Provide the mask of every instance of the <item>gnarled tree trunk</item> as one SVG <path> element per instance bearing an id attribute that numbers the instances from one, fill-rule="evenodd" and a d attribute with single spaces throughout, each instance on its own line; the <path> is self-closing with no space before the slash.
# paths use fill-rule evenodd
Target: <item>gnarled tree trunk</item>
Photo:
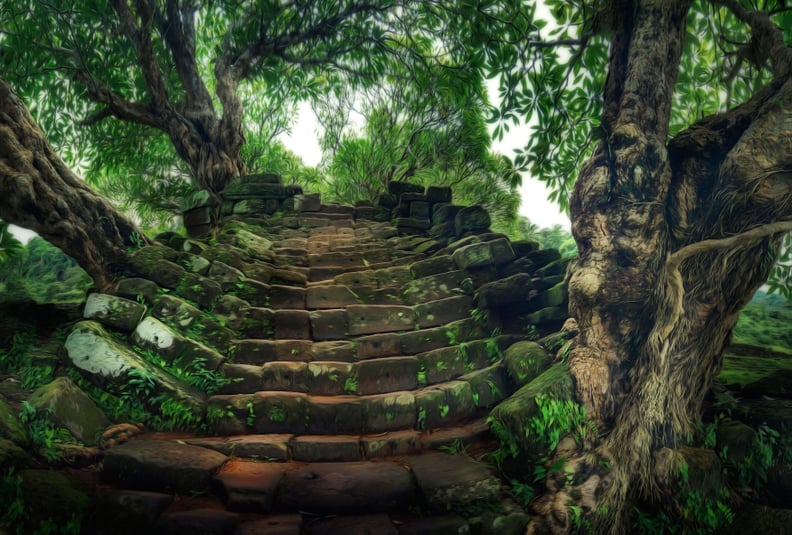
<path id="1" fill-rule="evenodd" d="M 569 276 L 570 312 L 579 325 L 578 345 L 569 355 L 569 368 L 575 380 L 577 397 L 600 427 L 602 437 L 568 454 L 567 469 L 574 477 L 549 478 L 546 492 L 534 504 L 537 514 L 527 533 L 562 533 L 571 530 L 569 505 L 578 506 L 597 533 L 627 533 L 635 501 L 658 501 L 674 479 L 672 464 L 661 461 L 667 453 L 683 446 L 700 419 L 704 398 L 721 366 L 723 353 L 741 309 L 767 278 L 774 263 L 778 242 L 792 227 L 792 91 L 788 55 L 774 62 L 775 80 L 746 103 L 727 112 L 700 121 L 668 141 L 671 106 L 690 1 L 656 2 L 633 1 L 616 2 L 619 15 L 613 33 L 602 123 L 607 138 L 583 168 L 576 183 L 571 204 L 573 231 L 581 253 Z M 749 22 L 755 34 L 762 31 L 760 19 Z"/>
<path id="2" fill-rule="evenodd" d="M 130 221 L 68 168 L 52 150 L 45 137 L 21 101 L 4 81 L 0 79 L 0 219 L 34 231 L 73 258 L 89 274 L 100 289 L 110 286 L 118 271 L 127 261 L 127 248 L 138 246 L 147 240 Z"/>

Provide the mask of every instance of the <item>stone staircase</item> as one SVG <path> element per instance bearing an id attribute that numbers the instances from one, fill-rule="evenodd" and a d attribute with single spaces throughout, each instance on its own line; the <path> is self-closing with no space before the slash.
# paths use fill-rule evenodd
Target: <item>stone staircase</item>
<path id="1" fill-rule="evenodd" d="M 101 478 L 111 486 L 98 521 L 102 531 L 132 532 L 153 524 L 166 533 L 451 533 L 472 527 L 470 518 L 487 507 L 499 509 L 498 523 L 521 522 L 518 510 L 502 503 L 501 484 L 489 469 L 465 456 L 442 453 L 488 439 L 487 413 L 521 385 L 502 354 L 515 343 L 557 331 L 566 316 L 562 279 L 566 265 L 557 254 L 489 232 L 487 225 L 448 224 L 448 213 L 458 220 L 460 212 L 411 190 L 393 211 L 409 216 L 380 222 L 382 210 L 321 204 L 315 196 L 296 195 L 288 215 L 230 214 L 222 232 L 213 240 L 193 240 L 168 232 L 133 255 L 131 276 L 121 280 L 115 295 L 93 294 L 64 346 L 72 363 L 108 392 L 118 394 L 129 388 L 129 377 L 143 378 L 147 389 L 139 394 L 166 418 L 175 402 L 207 431 L 202 435 L 148 433 L 105 450 Z M 199 360 L 202 373 L 218 372 L 225 380 L 221 387 L 202 392 L 176 373 Z M 209 492 L 203 499 L 173 499 L 193 492 Z M 436 214 L 434 219 L 409 218 L 412 212 Z M 134 528 L 118 531 L 118 517 Z M 478 532 L 508 532 L 491 526 Z"/>

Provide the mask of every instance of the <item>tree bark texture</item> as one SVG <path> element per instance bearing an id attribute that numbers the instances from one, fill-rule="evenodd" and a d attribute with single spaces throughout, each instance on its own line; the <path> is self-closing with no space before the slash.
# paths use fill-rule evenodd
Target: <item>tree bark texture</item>
<path id="1" fill-rule="evenodd" d="M 578 320 L 578 345 L 569 355 L 569 369 L 575 380 L 577 397 L 601 431 L 599 439 L 564 453 L 572 479 L 549 477 L 546 491 L 534 504 L 538 516 L 529 524 L 528 533 L 565 533 L 571 529 L 569 505 L 577 505 L 598 533 L 625 533 L 635 501 L 672 500 L 673 463 L 661 462 L 686 442 L 700 419 L 704 398 L 718 371 L 739 312 L 771 272 L 781 237 L 792 228 L 792 80 L 787 68 L 775 70 L 775 79 L 748 102 L 724 113 L 704 119 L 668 140 L 671 107 L 690 1 L 635 1 L 616 2 L 619 15 L 613 32 L 602 124 L 606 138 L 578 176 L 571 202 L 572 229 L 581 254 L 569 273 L 570 314 Z"/>
<path id="2" fill-rule="evenodd" d="M 4 81 L 0 79 L 0 219 L 34 231 L 73 258 L 93 279 L 96 286 L 101 289 L 110 286 L 118 271 L 127 261 L 127 248 L 139 245 L 146 240 L 133 223 L 121 214 L 106 200 L 90 188 L 82 179 L 72 172 L 52 150 L 45 137 L 21 101 Z"/>

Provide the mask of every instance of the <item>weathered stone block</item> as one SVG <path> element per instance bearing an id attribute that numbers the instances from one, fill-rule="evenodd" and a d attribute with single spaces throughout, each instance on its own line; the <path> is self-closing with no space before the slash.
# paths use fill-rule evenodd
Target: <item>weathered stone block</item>
<path id="1" fill-rule="evenodd" d="M 347 286 L 339 285 L 323 285 L 310 287 L 306 289 L 306 308 L 311 309 L 327 309 L 342 308 L 352 304 L 361 304 L 358 298 Z"/>
<path id="2" fill-rule="evenodd" d="M 357 379 L 357 386 L 356 393 L 363 395 L 412 390 L 418 387 L 419 360 L 415 357 L 386 357 L 357 362 L 355 368 Z"/>
<path id="3" fill-rule="evenodd" d="M 194 388 L 151 364 L 119 342 L 105 331 L 98 322 L 82 321 L 75 325 L 64 346 L 69 358 L 74 365 L 110 392 L 120 393 L 126 387 L 128 374 L 135 373 L 148 377 L 153 385 L 154 391 L 149 399 L 143 400 L 149 402 L 156 398 L 157 394 L 163 393 L 188 406 L 197 418 L 202 418 L 204 411 L 204 395 Z"/>
<path id="4" fill-rule="evenodd" d="M 131 278 L 125 278 L 120 280 L 117 287 L 116 294 L 121 297 L 136 301 L 143 300 L 149 304 L 153 302 L 157 295 L 159 288 L 155 282 L 142 278 L 133 277 Z"/>
<path id="5" fill-rule="evenodd" d="M 261 390 L 304 392 L 308 392 L 310 381 L 306 362 L 286 361 L 265 362 L 261 367 L 262 369 Z"/>
<path id="6" fill-rule="evenodd" d="M 233 290 L 237 284 L 242 282 L 245 277 L 241 270 L 239 270 L 220 261 L 216 261 L 211 263 L 207 272 L 206 276 L 216 282 L 220 284 L 224 291 Z"/>
<path id="7" fill-rule="evenodd" d="M 133 330 L 143 317 L 146 311 L 146 307 L 138 302 L 112 295 L 96 293 L 92 293 L 88 297 L 86 301 L 83 313 L 83 317 L 87 319 L 93 319 L 107 326 L 128 332 Z"/>
<path id="8" fill-rule="evenodd" d="M 311 339 L 311 327 L 309 313 L 307 310 L 274 310 L 274 337 L 278 339 Z"/>
<path id="9" fill-rule="evenodd" d="M 220 284 L 210 279 L 194 273 L 186 273 L 173 292 L 187 299 L 197 303 L 205 308 L 211 308 L 214 302 L 222 293 L 222 288 Z"/>
<path id="10" fill-rule="evenodd" d="M 224 377 L 231 381 L 221 388 L 218 393 L 221 394 L 245 394 L 254 393 L 262 389 L 263 368 L 257 365 L 253 365 L 232 363 L 226 363 L 221 366 L 219 370 Z"/>
<path id="11" fill-rule="evenodd" d="M 491 222 L 489 214 L 484 208 L 478 205 L 463 207 L 456 215 L 454 221 L 455 221 L 456 235 L 461 237 L 466 234 L 484 232 L 489 229 Z"/>
<path id="12" fill-rule="evenodd" d="M 365 425 L 365 431 L 371 433 L 383 432 L 416 427 L 416 403 L 414 395 L 410 392 L 395 392 L 391 393 L 369 396 L 363 398 Z"/>
<path id="13" fill-rule="evenodd" d="M 414 306 L 415 322 L 422 329 L 447 324 L 451 322 L 469 317 L 471 309 L 473 305 L 473 300 L 470 296 L 464 295 L 450 297 Z"/>
<path id="14" fill-rule="evenodd" d="M 307 399 L 307 409 L 306 424 L 308 433 L 317 434 L 345 434 L 360 433 L 363 427 L 364 417 L 362 402 L 359 398 L 350 396 L 335 396 L 331 397 L 311 396 Z"/>
<path id="15" fill-rule="evenodd" d="M 520 273 L 505 278 L 484 284 L 478 290 L 477 301 L 479 306 L 483 308 L 488 308 L 509 307 L 517 303 L 524 303 L 529 301 L 536 296 L 536 290 L 533 283 L 533 278 L 529 275 L 524 273 Z"/>
<path id="16" fill-rule="evenodd" d="M 399 334 L 393 333 L 385 333 L 360 337 L 355 340 L 356 351 L 358 358 L 363 359 L 378 357 L 396 356 L 401 354 L 401 344 Z"/>
<path id="17" fill-rule="evenodd" d="M 388 192 L 395 195 L 399 196 L 405 193 L 417 193 L 422 194 L 424 191 L 424 187 L 420 185 L 406 182 L 397 182 L 393 181 L 388 184 Z"/>
<path id="18" fill-rule="evenodd" d="M 342 341 L 336 341 L 314 342 L 311 347 L 311 356 L 313 360 L 349 362 L 356 360 L 354 343 L 349 341 L 344 340 Z"/>
<path id="19" fill-rule="evenodd" d="M 466 365 L 465 353 L 457 346 L 445 347 L 417 355 L 423 373 L 425 384 L 436 384 L 451 380 L 467 372 Z"/>
<path id="20" fill-rule="evenodd" d="M 353 374 L 353 365 L 348 363 L 328 362 L 313 362 L 308 364 L 304 375 L 307 383 L 307 391 L 314 395 L 326 396 L 335 395 L 343 395 L 348 387 L 347 381 Z"/>
<path id="21" fill-rule="evenodd" d="M 342 462 L 357 461 L 361 460 L 359 437 L 347 435 L 326 436 L 316 435 L 305 435 L 293 438 L 289 446 L 294 460 L 301 462 Z"/>
<path id="22" fill-rule="evenodd" d="M 239 459 L 232 459 L 223 465 L 214 478 L 221 497 L 229 510 L 238 512 L 263 513 L 268 513 L 272 508 L 275 492 L 284 472 L 284 467 L 276 463 L 258 462 Z M 239 455 L 238 451 L 234 451 L 235 455 Z"/>
<path id="23" fill-rule="evenodd" d="M 461 377 L 460 381 L 466 382 L 470 385 L 473 401 L 476 408 L 492 408 L 510 394 L 511 390 L 503 367 L 499 365 L 495 365 L 476 371 Z"/>
<path id="24" fill-rule="evenodd" d="M 395 221 L 396 226 L 400 229 L 411 230 L 427 230 L 431 225 L 431 221 L 426 217 L 397 217 Z"/>
<path id="25" fill-rule="evenodd" d="M 515 254 L 510 242 L 507 238 L 500 238 L 488 242 L 491 252 L 493 258 L 493 262 L 497 265 L 505 264 L 514 260 Z"/>
<path id="26" fill-rule="evenodd" d="M 409 464 L 428 506 L 434 511 L 450 511 L 460 507 L 495 503 L 501 498 L 501 481 L 490 472 L 486 465 L 477 462 L 464 455 L 450 455 L 443 452 L 411 457 Z"/>
<path id="27" fill-rule="evenodd" d="M 110 420 L 82 390 L 67 377 L 58 377 L 47 385 L 43 385 L 33 392 L 28 401 L 36 410 L 49 409 L 54 420 L 57 424 L 67 429 L 79 440 L 87 445 L 95 445 L 103 430 L 110 425 Z"/>
<path id="28" fill-rule="evenodd" d="M 321 195 L 317 193 L 312 194 L 303 194 L 294 196 L 295 207 L 295 211 L 304 212 L 319 212 L 321 208 Z"/>
<path id="29" fill-rule="evenodd" d="M 214 350 L 197 341 L 181 335 L 153 317 L 148 317 L 138 324 L 132 336 L 133 342 L 145 349 L 153 349 L 170 364 L 181 358 L 181 367 L 187 367 L 196 359 L 200 359 L 204 362 L 203 367 L 209 370 L 215 370 L 222 364 L 224 357 Z"/>
<path id="30" fill-rule="evenodd" d="M 336 309 L 334 310 L 317 310 L 309 312 L 310 328 L 313 339 L 318 341 L 329 340 L 340 340 L 346 338 L 349 327 L 348 324 L 347 311 L 343 309 Z"/>
<path id="31" fill-rule="evenodd" d="M 431 203 L 450 203 L 452 199 L 452 191 L 451 187 L 443 186 L 429 186 L 426 190 L 426 194 L 427 200 Z"/>
<path id="32" fill-rule="evenodd" d="M 413 279 L 418 279 L 432 275 L 453 271 L 457 268 L 450 255 L 441 255 L 421 260 L 410 265 L 410 271 Z"/>
<path id="33" fill-rule="evenodd" d="M 529 341 L 521 341 L 511 345 L 504 353 L 503 364 L 510 378 L 519 388 L 531 381 L 549 368 L 552 363 L 552 356 L 541 346 L 535 342 Z"/>
<path id="34" fill-rule="evenodd" d="M 270 286 L 269 297 L 269 306 L 274 309 L 304 309 L 306 301 L 306 289 L 301 287 L 278 285 L 274 284 Z"/>
<path id="35" fill-rule="evenodd" d="M 398 305 L 350 305 L 347 309 L 347 313 L 349 325 L 349 334 L 353 335 L 370 334 L 410 330 L 414 328 L 412 308 L 406 306 Z"/>
<path id="36" fill-rule="evenodd" d="M 161 440 L 130 441 L 106 451 L 102 467 L 101 476 L 104 481 L 121 484 L 126 488 L 152 490 L 167 490 L 185 494 L 195 491 L 208 490 L 213 474 L 226 462 L 227 457 L 218 452 L 205 448 Z"/>
<path id="37" fill-rule="evenodd" d="M 490 265 L 494 263 L 494 259 L 488 243 L 475 243 L 460 248 L 454 251 L 452 255 L 453 260 L 459 269 L 470 269 Z"/>
<path id="38" fill-rule="evenodd" d="M 413 484 L 409 471 L 396 463 L 348 462 L 350 463 L 312 463 L 287 473 L 278 490 L 276 500 L 277 508 L 288 511 L 309 511 L 320 514 L 342 515 L 366 513 L 406 511 L 415 502 Z M 326 527 L 314 533 L 354 533 L 353 529 L 347 526 Z M 393 532 L 382 531 L 382 523 L 370 531 L 365 532 L 389 535 Z"/>
<path id="39" fill-rule="evenodd" d="M 306 396 L 300 393 L 286 392 L 258 392 L 252 397 L 252 408 L 249 412 L 254 420 L 253 425 L 255 432 L 264 434 L 277 433 L 301 433 L 306 431 L 307 407 Z"/>
<path id="40" fill-rule="evenodd" d="M 431 203 L 424 201 L 417 201 L 417 200 L 410 203 L 409 216 L 411 218 L 424 218 L 428 219 L 431 214 Z"/>

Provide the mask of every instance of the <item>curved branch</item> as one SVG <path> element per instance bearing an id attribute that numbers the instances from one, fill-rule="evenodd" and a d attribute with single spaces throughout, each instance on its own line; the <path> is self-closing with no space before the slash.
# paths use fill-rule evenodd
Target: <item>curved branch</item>
<path id="1" fill-rule="evenodd" d="M 666 263 L 668 270 L 676 270 L 683 261 L 697 254 L 717 250 L 739 247 L 748 247 L 760 240 L 781 233 L 792 232 L 792 220 L 785 220 L 763 225 L 735 235 L 725 238 L 705 240 L 688 245 L 676 251 L 670 255 Z"/>

